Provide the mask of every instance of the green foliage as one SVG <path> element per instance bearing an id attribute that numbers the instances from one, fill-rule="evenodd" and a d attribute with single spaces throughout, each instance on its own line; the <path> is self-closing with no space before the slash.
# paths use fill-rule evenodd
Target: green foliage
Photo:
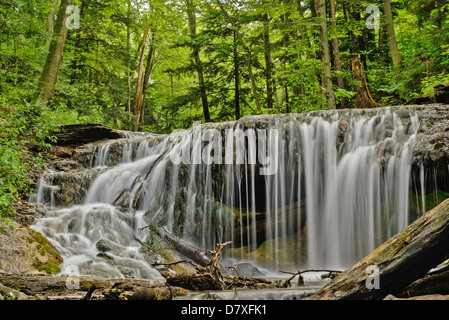
<path id="1" fill-rule="evenodd" d="M 10 217 L 14 214 L 14 201 L 22 194 L 30 191 L 30 181 L 28 177 L 28 171 L 42 164 L 42 159 L 39 152 L 46 151 L 50 146 L 48 143 L 56 138 L 50 134 L 58 129 L 53 120 L 41 115 L 43 112 L 43 107 L 23 103 L 20 105 L 7 107 L 4 103 L 0 108 L 0 123 L 2 130 L 0 133 L 0 221 L 4 221 L 7 226 L 10 221 Z M 35 155 L 28 151 L 30 146 L 36 149 L 39 153 Z M 0 228 L 1 233 L 4 228 Z"/>

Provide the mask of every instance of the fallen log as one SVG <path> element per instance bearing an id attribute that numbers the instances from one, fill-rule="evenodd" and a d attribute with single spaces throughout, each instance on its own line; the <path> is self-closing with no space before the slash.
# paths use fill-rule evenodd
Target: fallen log
<path id="1" fill-rule="evenodd" d="M 166 279 L 168 285 L 173 286 L 180 287 L 185 289 L 194 291 L 215 290 L 223 290 L 223 286 L 221 282 L 217 281 L 217 280 L 212 274 L 208 273 L 201 273 L 188 275 L 184 275 L 174 274 L 170 272 L 166 271 L 160 271 L 161 275 Z"/>
<path id="2" fill-rule="evenodd" d="M 404 288 L 416 280 L 422 277 L 431 269 L 438 265 L 449 257 L 449 198 L 428 212 L 405 229 L 380 246 L 363 259 L 346 271 L 338 276 L 311 298 L 317 300 L 339 299 L 372 300 L 383 299 L 389 294 L 394 295 L 401 292 Z M 377 268 L 378 274 L 371 274 L 373 266 Z M 378 285 L 373 285 L 372 280 L 376 280 Z"/>
<path id="3" fill-rule="evenodd" d="M 95 299 L 96 300 L 162 300 L 170 300 L 174 297 L 188 294 L 185 289 L 177 287 L 168 287 L 163 279 L 154 280 L 148 279 L 116 279 L 82 276 L 77 277 L 78 287 L 69 289 L 67 286 L 68 275 L 55 276 L 40 276 L 0 273 L 0 295 L 6 295 L 12 292 L 11 296 L 18 300 L 34 299 L 65 300 Z"/>
<path id="4" fill-rule="evenodd" d="M 415 281 L 409 285 L 396 295 L 396 297 L 401 298 L 407 298 L 417 296 L 423 296 L 427 295 L 440 294 L 445 295 L 449 294 L 449 271 L 444 272 L 432 275 L 427 275 L 424 277 Z"/>
<path id="5" fill-rule="evenodd" d="M 211 260 L 209 255 L 204 251 L 200 250 L 189 242 L 181 238 L 180 238 L 166 230 L 164 227 L 158 227 L 154 224 L 150 224 L 151 231 L 156 233 L 161 239 L 165 241 L 172 246 L 174 250 L 188 258 L 199 265 L 205 267 L 209 264 Z"/>
<path id="6" fill-rule="evenodd" d="M 95 142 L 106 139 L 117 139 L 122 138 L 122 135 L 117 131 L 109 127 L 100 124 L 92 123 L 87 123 L 85 124 L 81 124 L 65 125 L 61 126 L 59 131 L 53 133 L 53 136 L 56 137 L 56 142 L 49 141 L 49 142 L 58 146 L 66 146 L 76 147 L 80 146 L 84 144 Z"/>

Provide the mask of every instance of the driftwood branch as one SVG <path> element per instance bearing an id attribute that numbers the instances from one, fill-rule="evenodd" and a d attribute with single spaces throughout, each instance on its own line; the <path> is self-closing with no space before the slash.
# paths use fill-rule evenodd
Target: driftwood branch
<path id="1" fill-rule="evenodd" d="M 328 272 L 328 274 L 327 275 L 323 275 L 320 277 L 325 278 L 333 278 L 338 274 L 342 272 L 342 271 L 333 270 L 313 269 L 309 269 L 301 271 L 295 272 L 284 271 L 280 269 L 277 270 L 282 273 L 291 274 L 292 276 L 283 282 L 285 283 L 279 286 L 284 288 L 292 286 L 291 285 L 291 281 L 297 276 L 298 276 L 298 285 L 300 286 L 304 284 L 304 280 L 302 276 L 303 273 L 314 272 Z"/>
<path id="2" fill-rule="evenodd" d="M 160 263 L 158 262 L 150 264 L 153 266 L 169 266 L 176 265 L 182 263 L 186 263 L 190 264 L 195 267 L 197 266 L 189 260 L 185 259 L 174 262 L 166 263 Z"/>
<path id="3" fill-rule="evenodd" d="M 95 290 L 97 289 L 95 284 L 92 284 L 86 294 L 83 298 L 82 300 L 90 300 L 91 297 Z"/>

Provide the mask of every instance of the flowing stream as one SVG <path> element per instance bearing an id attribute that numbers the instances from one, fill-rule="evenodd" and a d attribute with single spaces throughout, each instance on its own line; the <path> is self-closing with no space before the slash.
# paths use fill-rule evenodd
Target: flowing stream
<path id="1" fill-rule="evenodd" d="M 225 262 L 250 261 L 262 269 L 346 269 L 417 218 L 409 213 L 412 147 L 420 122 L 417 115 L 407 109 L 384 108 L 367 111 L 318 112 L 304 115 L 262 116 L 248 117 L 236 122 L 197 125 L 187 130 L 165 135 L 123 133 L 123 138 L 94 145 L 86 167 L 79 171 L 83 187 L 70 191 L 80 199 L 67 205 L 56 201 L 70 183 L 63 183 L 65 177 L 74 173 L 50 172 L 41 177 L 31 202 L 45 203 L 49 213 L 36 221 L 32 227 L 47 236 L 64 258 L 62 270 L 75 265 L 81 273 L 110 277 L 155 278 L 161 277 L 139 248 L 149 235 L 148 222 L 154 222 L 202 249 L 213 249 L 217 242 L 234 241 L 225 254 Z"/>

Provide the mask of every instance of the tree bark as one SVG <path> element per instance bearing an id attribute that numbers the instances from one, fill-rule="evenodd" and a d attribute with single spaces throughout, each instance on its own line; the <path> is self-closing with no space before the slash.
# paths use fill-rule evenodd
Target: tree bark
<path id="1" fill-rule="evenodd" d="M 126 107 L 127 112 L 131 113 L 131 70 L 130 72 L 131 67 L 131 63 L 130 44 L 130 38 L 131 34 L 130 30 L 131 8 L 131 2 L 132 1 L 128 0 L 127 7 L 128 5 L 127 17 L 127 21 L 126 25 L 127 31 L 127 40 L 126 44 L 127 48 L 127 56 L 128 62 L 127 66 L 129 70 L 127 72 L 127 109 Z"/>
<path id="2" fill-rule="evenodd" d="M 234 45 L 233 51 L 234 59 L 234 75 L 235 97 L 235 114 L 236 120 L 239 120 L 241 116 L 240 109 L 240 82 L 239 65 L 239 61 L 237 43 L 238 43 L 237 39 L 236 30 L 233 31 L 234 37 L 234 41 L 233 45 Z"/>
<path id="3" fill-rule="evenodd" d="M 151 39 L 151 43 L 147 59 L 147 64 L 145 70 L 141 94 L 141 98 L 139 102 L 140 103 L 139 108 L 140 112 L 139 121 L 144 124 L 144 109 L 146 97 L 146 92 L 149 86 L 149 81 L 150 75 L 151 75 L 154 68 L 155 63 L 155 59 L 156 49 L 154 45 L 155 32 L 153 32 L 152 35 Z"/>
<path id="4" fill-rule="evenodd" d="M 204 267 L 210 264 L 210 257 L 205 252 L 200 250 L 187 241 L 180 238 L 169 232 L 164 228 L 156 226 L 155 224 L 151 224 L 150 227 L 151 231 L 156 233 L 161 238 L 168 243 L 173 246 L 174 250 L 188 258 L 199 265 Z"/>
<path id="5" fill-rule="evenodd" d="M 41 76 L 38 83 L 38 87 L 33 100 L 35 103 L 47 105 L 51 100 L 57 80 L 60 63 L 62 60 L 64 47 L 68 30 L 66 23 L 66 21 L 69 16 L 66 12 L 67 7 L 73 4 L 73 0 L 61 0 L 61 2 L 56 21 L 55 28 L 47 57 Z"/>
<path id="6" fill-rule="evenodd" d="M 315 5 L 317 16 L 320 20 L 320 34 L 322 49 L 322 59 L 324 75 L 324 83 L 326 99 L 327 107 L 329 109 L 335 109 L 336 107 L 335 97 L 333 88 L 332 79 L 330 57 L 330 52 L 328 42 L 328 34 L 326 16 L 326 5 L 325 0 L 315 0 Z"/>
<path id="7" fill-rule="evenodd" d="M 358 108 L 371 108 L 377 105 L 375 101 L 371 97 L 365 75 L 366 65 L 366 54 L 363 53 L 364 49 L 364 43 L 363 36 L 358 36 L 352 31 L 348 31 L 348 38 L 350 38 L 352 42 L 351 51 L 351 59 L 348 61 L 349 65 L 349 70 L 351 71 L 354 84 L 354 92 L 356 93 L 357 105 Z M 360 13 L 355 9 L 352 4 L 343 4 L 346 18 L 348 22 L 353 20 L 360 21 L 361 17 Z"/>
<path id="8" fill-rule="evenodd" d="M 371 300 L 382 299 L 389 294 L 398 294 L 411 283 L 422 277 L 432 268 L 438 265 L 449 257 L 449 202 L 449 198 L 433 209 L 428 212 L 405 229 L 380 246 L 345 272 L 341 274 L 314 295 L 313 299 L 344 299 Z M 379 282 L 378 288 L 369 289 L 368 284 L 370 275 L 366 268 L 370 266 L 376 266 L 379 270 L 378 276 Z"/>
<path id="9" fill-rule="evenodd" d="M 392 58 L 393 62 L 393 64 L 395 68 L 399 66 L 401 62 L 401 57 L 399 51 L 398 45 L 396 40 L 396 36 L 394 28 L 392 11 L 391 4 L 391 0 L 384 0 L 384 12 L 387 24 L 386 26 L 389 45 Z"/>
<path id="10" fill-rule="evenodd" d="M 139 60 L 138 76 L 137 80 L 135 97 L 134 106 L 134 114 L 135 118 L 134 131 L 137 131 L 139 121 L 140 121 L 142 102 L 143 96 L 142 98 L 143 86 L 143 67 L 146 47 L 149 30 L 149 26 L 147 26 L 144 32 L 142 44 L 140 62 Z"/>
<path id="11" fill-rule="evenodd" d="M 206 92 L 204 76 L 203 72 L 202 63 L 200 56 L 200 52 L 199 45 L 195 43 L 192 50 L 196 68 L 198 79 L 199 87 L 203 109 L 203 113 L 206 123 L 211 121 L 210 117 L 208 101 Z M 185 0 L 187 8 L 188 21 L 190 34 L 192 39 L 197 35 L 196 18 L 194 0 Z"/>
<path id="12" fill-rule="evenodd" d="M 58 0 L 53 0 L 52 3 L 52 8 L 50 13 L 48 17 L 48 31 L 49 35 L 46 42 L 46 45 L 50 45 L 53 36 L 54 30 L 55 19 L 55 15 L 58 3 Z"/>
<path id="13" fill-rule="evenodd" d="M 349 68 L 352 73 L 353 78 L 354 82 L 354 90 L 356 94 L 357 104 L 359 108 L 371 108 L 375 106 L 374 102 L 371 98 L 367 87 L 363 65 L 358 56 L 356 56 L 349 60 Z"/>

